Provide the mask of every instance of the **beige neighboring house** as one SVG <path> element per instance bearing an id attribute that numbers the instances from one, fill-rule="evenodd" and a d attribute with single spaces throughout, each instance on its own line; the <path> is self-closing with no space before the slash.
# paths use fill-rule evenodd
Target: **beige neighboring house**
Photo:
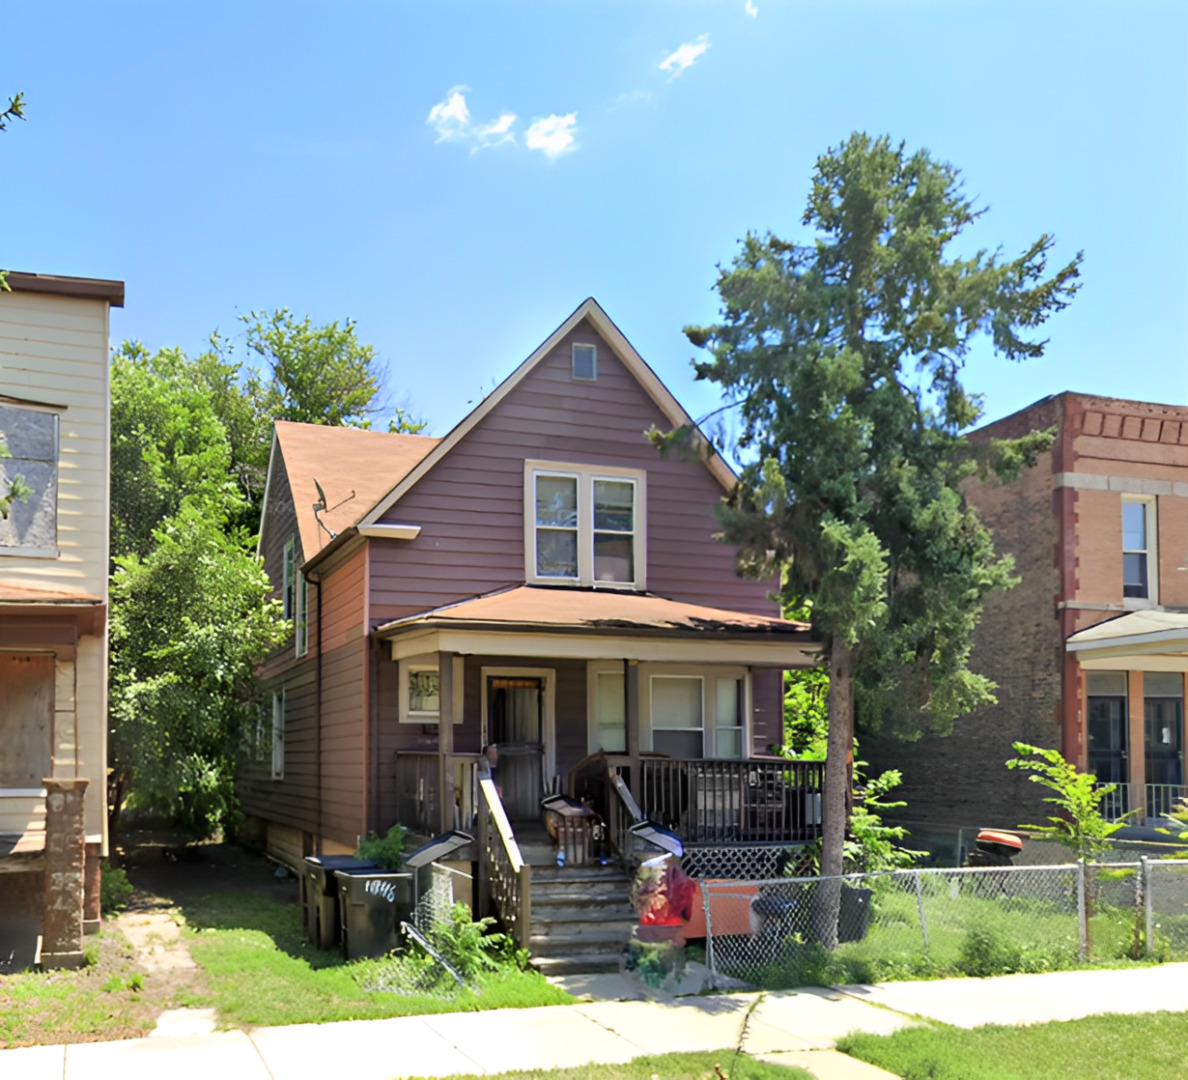
<path id="1" fill-rule="evenodd" d="M 110 408 L 109 379 L 109 310 L 125 301 L 123 282 L 10 272 L 8 292 L 0 292 L 0 442 L 9 453 L 0 459 L 0 495 L 8 494 L 12 478 L 20 474 L 32 492 L 0 518 L 0 972 L 39 962 L 49 966 L 73 966 L 82 960 L 82 933 L 99 927 L 99 859 L 106 854 L 106 714 Z"/>

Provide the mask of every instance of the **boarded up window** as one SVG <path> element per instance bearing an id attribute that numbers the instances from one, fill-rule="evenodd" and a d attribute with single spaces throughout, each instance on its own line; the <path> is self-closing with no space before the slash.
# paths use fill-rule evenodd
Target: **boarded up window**
<path id="1" fill-rule="evenodd" d="M 49 655 L 21 655 L 0 653 L 0 746 L 0 788 L 40 789 L 45 778 L 52 774 L 51 727 L 54 677 L 54 658 Z"/>
<path id="2" fill-rule="evenodd" d="M 8 494 L 13 480 L 19 476 L 31 491 L 26 498 L 12 501 L 6 517 L 0 517 L 0 551 L 11 549 L 50 555 L 57 555 L 56 509 L 57 497 L 58 418 L 55 414 L 16 407 L 0 406 L 0 442 L 9 454 L 0 454 L 0 494 Z"/>

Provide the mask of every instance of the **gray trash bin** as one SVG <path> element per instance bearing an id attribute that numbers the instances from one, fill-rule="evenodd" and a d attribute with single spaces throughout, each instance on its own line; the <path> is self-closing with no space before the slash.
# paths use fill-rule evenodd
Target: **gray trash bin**
<path id="1" fill-rule="evenodd" d="M 306 871 L 301 880 L 303 919 L 306 936 L 320 949 L 328 949 L 338 943 L 340 934 L 340 917 L 338 907 L 338 891 L 333 872 L 340 869 L 374 869 L 374 862 L 345 855 L 306 856 Z"/>
<path id="2" fill-rule="evenodd" d="M 337 886 L 340 917 L 342 951 L 347 959 L 384 956 L 400 945 L 399 926 L 401 921 L 411 922 L 415 904 L 412 872 L 357 868 L 336 870 L 334 874 Z"/>

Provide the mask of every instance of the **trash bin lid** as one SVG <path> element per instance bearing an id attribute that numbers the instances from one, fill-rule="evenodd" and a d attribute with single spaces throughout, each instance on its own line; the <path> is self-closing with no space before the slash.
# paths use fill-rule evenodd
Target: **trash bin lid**
<path id="1" fill-rule="evenodd" d="M 1018 854 L 1022 848 L 1022 840 L 1014 834 L 995 830 L 982 830 L 975 836 L 975 843 L 979 850 L 997 855 L 1010 856 Z"/>
<path id="2" fill-rule="evenodd" d="M 374 868 L 376 864 L 370 860 L 365 860 L 349 855 L 324 855 L 322 856 L 306 856 L 305 861 L 311 865 L 320 867 L 324 870 L 329 871 L 351 868 Z"/>
<path id="3" fill-rule="evenodd" d="M 405 857 L 402 866 L 408 869 L 418 869 L 436 860 L 447 856 L 472 843 L 474 838 L 467 833 L 457 830 L 451 830 L 432 839 Z"/>

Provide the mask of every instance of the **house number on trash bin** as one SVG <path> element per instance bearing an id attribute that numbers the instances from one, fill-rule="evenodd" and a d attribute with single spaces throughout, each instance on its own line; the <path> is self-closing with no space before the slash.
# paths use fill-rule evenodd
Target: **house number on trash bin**
<path id="1" fill-rule="evenodd" d="M 394 886 L 389 882 L 381 880 L 368 880 L 365 884 L 364 888 L 367 893 L 381 896 L 386 899 L 389 903 L 394 903 L 396 894 Z"/>

